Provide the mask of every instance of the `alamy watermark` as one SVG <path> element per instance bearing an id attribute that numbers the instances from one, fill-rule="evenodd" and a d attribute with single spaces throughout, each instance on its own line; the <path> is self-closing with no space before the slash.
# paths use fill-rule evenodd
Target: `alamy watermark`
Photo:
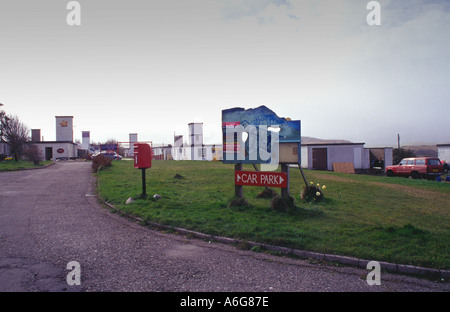
<path id="1" fill-rule="evenodd" d="M 81 24 L 81 6 L 79 2 L 77 1 L 72 1 L 68 2 L 66 7 L 69 12 L 66 17 L 66 21 L 69 26 L 80 26 Z"/>
<path id="2" fill-rule="evenodd" d="M 381 24 L 381 6 L 379 2 L 377 1 L 370 1 L 367 5 L 367 10 L 371 10 L 367 16 L 366 20 L 368 25 L 371 26 L 380 26 Z"/>
<path id="3" fill-rule="evenodd" d="M 265 170 L 273 171 L 277 169 L 279 164 L 279 125 L 259 125 L 258 127 L 254 125 L 248 125 L 244 127 L 243 125 L 236 125 L 234 126 L 226 127 L 225 130 L 223 151 L 225 160 L 231 161 L 236 160 L 242 161 L 247 160 L 251 162 L 258 162 L 265 165 Z"/>
<path id="4" fill-rule="evenodd" d="M 381 285 L 381 267 L 379 262 L 375 261 L 371 261 L 367 264 L 366 269 L 371 270 L 368 274 L 366 278 L 367 284 L 370 286 L 377 285 Z"/>
<path id="5" fill-rule="evenodd" d="M 68 274 L 66 278 L 66 281 L 69 286 L 77 286 L 81 285 L 81 267 L 79 262 L 75 261 L 69 261 L 71 262 L 67 263 L 66 270 L 71 270 Z"/>

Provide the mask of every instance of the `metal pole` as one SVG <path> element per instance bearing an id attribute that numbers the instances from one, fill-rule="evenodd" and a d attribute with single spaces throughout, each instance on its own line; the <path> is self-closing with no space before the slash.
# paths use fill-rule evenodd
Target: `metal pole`
<path id="1" fill-rule="evenodd" d="M 289 186 L 290 178 L 290 174 L 289 165 L 285 164 L 281 164 L 281 172 L 285 172 L 287 175 L 287 187 L 285 188 L 281 188 L 281 197 L 284 199 L 289 199 L 290 195 L 290 190 Z"/>
<path id="2" fill-rule="evenodd" d="M 146 198 L 147 194 L 146 193 L 146 183 L 145 168 L 140 169 L 142 170 L 142 192 L 141 196 L 142 198 Z"/>
<path id="3" fill-rule="evenodd" d="M 239 198 L 244 198 L 243 191 L 243 186 L 241 185 L 235 185 L 235 196 Z M 236 164 L 235 167 L 235 171 L 242 171 L 243 166 L 241 165 L 243 164 Z"/>
<path id="4" fill-rule="evenodd" d="M 298 168 L 299 168 L 305 184 L 305 186 L 308 186 L 308 183 L 305 176 L 300 163 L 298 164 Z"/>

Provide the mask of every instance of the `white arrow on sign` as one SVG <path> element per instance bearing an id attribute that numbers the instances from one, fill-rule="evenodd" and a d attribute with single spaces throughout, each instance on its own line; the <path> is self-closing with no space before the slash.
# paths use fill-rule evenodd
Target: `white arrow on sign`
<path id="1" fill-rule="evenodd" d="M 239 182 L 241 178 L 239 174 L 237 174 L 237 182 Z"/>

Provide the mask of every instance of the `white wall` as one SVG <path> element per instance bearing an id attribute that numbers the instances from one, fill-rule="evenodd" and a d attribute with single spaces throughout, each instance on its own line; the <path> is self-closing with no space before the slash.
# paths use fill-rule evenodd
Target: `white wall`
<path id="1" fill-rule="evenodd" d="M 385 148 L 385 163 L 383 164 L 386 166 L 384 167 L 393 165 L 393 148 Z"/>
<path id="2" fill-rule="evenodd" d="M 75 144 L 68 143 L 52 142 L 42 142 L 38 143 L 34 143 L 39 149 L 40 150 L 42 159 L 45 159 L 45 148 L 50 146 L 53 150 L 53 158 L 54 160 L 60 158 L 68 158 L 77 157 L 77 149 Z M 61 148 L 64 149 L 64 153 L 58 153 L 57 150 Z"/>
<path id="3" fill-rule="evenodd" d="M 303 146 L 302 144 L 301 149 L 301 166 L 302 168 L 311 169 L 312 167 L 312 160 L 310 165 L 309 163 L 309 147 L 307 146 Z"/>
<path id="4" fill-rule="evenodd" d="M 438 157 L 441 161 L 445 161 L 445 162 L 450 164 L 450 145 L 446 146 L 438 146 Z"/>

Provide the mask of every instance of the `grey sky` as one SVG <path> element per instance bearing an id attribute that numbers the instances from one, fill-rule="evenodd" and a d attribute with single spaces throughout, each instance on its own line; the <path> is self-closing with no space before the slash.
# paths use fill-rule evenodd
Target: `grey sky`
<path id="1" fill-rule="evenodd" d="M 187 0 L 141 1 L 81 0 L 81 26 L 67 26 L 67 1 L 60 0 L 22 1 L 0 1 L 0 99 L 8 113 L 16 114 L 31 128 L 41 129 L 45 140 L 55 139 L 55 115 L 74 115 L 75 138 L 81 138 L 81 130 L 91 130 L 91 140 L 101 141 L 111 138 L 126 142 L 129 133 L 137 131 L 140 140 L 150 140 L 156 143 L 173 143 L 173 134 L 187 134 L 188 122 L 204 122 L 205 143 L 221 143 L 221 110 L 233 107 L 250 108 L 265 105 L 283 117 L 302 120 L 302 135 L 331 139 L 345 139 L 370 145 L 394 145 L 399 132 L 403 142 L 450 142 L 448 126 L 450 59 L 450 1 L 381 0 L 381 26 L 369 26 L 366 21 L 368 0 L 324 0 L 320 1 L 274 0 Z"/>

